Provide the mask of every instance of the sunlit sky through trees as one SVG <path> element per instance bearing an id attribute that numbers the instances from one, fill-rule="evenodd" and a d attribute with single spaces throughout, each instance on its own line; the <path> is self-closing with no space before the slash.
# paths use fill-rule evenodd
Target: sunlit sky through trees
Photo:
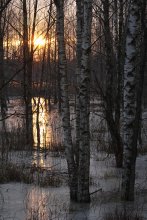
<path id="1" fill-rule="evenodd" d="M 38 2 L 36 20 L 35 28 L 34 41 L 34 60 L 40 60 L 44 49 L 50 47 L 50 51 L 53 56 L 55 48 L 56 34 L 56 13 L 55 6 L 51 0 L 42 0 Z M 23 7 L 22 0 L 12 0 L 9 5 L 7 12 L 7 19 L 6 17 L 7 26 L 5 29 L 6 34 L 4 40 L 4 45 L 7 57 L 11 58 L 18 57 L 22 56 L 23 36 Z M 75 14 L 75 1 L 71 0 L 72 1 L 65 1 L 65 38 L 66 46 L 67 50 L 71 57 L 75 56 L 74 52 L 75 48 L 75 21 L 76 23 Z M 28 40 L 28 44 L 31 45 L 32 34 L 34 14 L 34 8 L 35 0 L 27 0 L 27 12 L 28 34 L 29 38 Z"/>

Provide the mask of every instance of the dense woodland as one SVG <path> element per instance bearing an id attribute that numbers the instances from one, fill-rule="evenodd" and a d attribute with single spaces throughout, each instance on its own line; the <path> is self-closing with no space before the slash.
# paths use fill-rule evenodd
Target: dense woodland
<path id="1" fill-rule="evenodd" d="M 90 178 L 90 154 L 91 150 L 90 113 L 93 105 L 100 101 L 102 114 L 105 121 L 110 138 L 111 150 L 115 158 L 115 163 L 117 168 L 123 168 L 120 195 L 122 201 L 130 201 L 134 200 L 135 168 L 138 146 L 142 144 L 142 113 L 147 107 L 147 69 L 146 65 L 147 61 L 147 0 L 141 0 L 39 0 L 0 0 L 0 107 L 1 141 L 0 150 L 1 168 L 4 172 L 6 165 L 9 152 L 14 149 L 8 147 L 9 132 L 7 130 L 6 120 L 16 114 L 15 110 L 11 115 L 8 110 L 9 100 L 13 97 L 21 97 L 25 111 L 21 112 L 24 118 L 24 126 L 23 130 L 24 140 L 22 150 L 32 151 L 34 149 L 33 122 L 32 98 L 37 97 L 39 102 L 35 103 L 36 109 L 36 114 L 39 114 L 40 101 L 43 96 L 50 111 L 56 108 L 62 119 L 62 124 L 63 146 L 67 163 L 70 193 L 70 199 L 73 201 L 90 203 L 90 194 L 89 190 Z M 74 108 L 75 116 L 75 127 L 71 128 L 71 104 Z M 38 131 L 37 136 L 38 139 L 37 150 L 40 150 L 40 142 L 39 123 L 36 122 Z M 74 128 L 75 139 L 71 137 Z"/>

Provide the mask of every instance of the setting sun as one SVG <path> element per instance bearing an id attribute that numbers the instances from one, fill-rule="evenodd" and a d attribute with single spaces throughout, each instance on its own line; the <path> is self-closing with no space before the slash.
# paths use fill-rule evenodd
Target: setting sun
<path id="1" fill-rule="evenodd" d="M 36 37 L 34 41 L 35 46 L 44 46 L 46 41 L 42 36 L 38 36 L 40 37 Z"/>

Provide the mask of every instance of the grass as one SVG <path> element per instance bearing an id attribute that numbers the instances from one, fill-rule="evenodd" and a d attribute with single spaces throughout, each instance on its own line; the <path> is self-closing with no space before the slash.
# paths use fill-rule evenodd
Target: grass
<path id="1" fill-rule="evenodd" d="M 138 147 L 138 154 L 144 155 L 147 154 L 147 145 L 142 146 Z"/>
<path id="2" fill-rule="evenodd" d="M 0 131 L 0 157 L 6 160 L 6 158 L 9 152 L 13 150 L 15 151 L 34 150 L 38 150 L 41 152 L 46 152 L 47 155 L 49 151 L 50 152 L 55 152 L 60 154 L 61 153 L 65 151 L 65 147 L 60 143 L 62 142 L 57 142 L 57 140 L 51 140 L 51 142 L 47 144 L 46 143 L 43 147 L 41 146 L 33 146 L 28 149 L 28 147 L 26 144 L 26 139 L 25 132 L 24 128 L 21 127 L 15 128 L 10 131 L 4 131 L 6 132 Z"/>
<path id="3" fill-rule="evenodd" d="M 0 183 L 17 182 L 21 182 L 29 184 L 32 183 L 36 184 L 42 187 L 50 186 L 54 186 L 57 187 L 61 185 L 62 185 L 62 181 L 63 177 L 60 175 L 52 171 L 48 171 L 41 168 L 42 167 L 37 167 L 33 165 L 29 167 L 19 166 L 15 164 L 9 163 L 5 164 L 0 164 Z"/>
<path id="4" fill-rule="evenodd" d="M 137 213 L 133 213 L 126 210 L 118 211 L 118 209 L 116 209 L 113 213 L 109 213 L 105 215 L 103 220 L 143 220 L 143 217 L 141 216 Z"/>
<path id="5" fill-rule="evenodd" d="M 18 166 L 11 163 L 6 163 L 8 164 L 0 164 L 0 183 L 15 182 L 21 182 L 28 183 L 32 183 L 33 181 L 31 177 L 30 173 L 24 171 L 23 167 Z"/>
<path id="6" fill-rule="evenodd" d="M 117 174 L 116 170 L 109 170 L 105 172 L 103 176 L 104 179 L 114 178 L 118 178 L 118 172 Z"/>
<path id="7" fill-rule="evenodd" d="M 0 148 L 2 148 L 2 145 L 4 149 L 5 147 L 5 151 L 9 151 L 13 149 L 14 150 L 23 150 L 25 149 L 25 145 L 26 141 L 25 131 L 23 127 L 18 126 L 18 128 L 13 127 L 10 131 L 8 130 L 4 131 L 0 131 Z"/>

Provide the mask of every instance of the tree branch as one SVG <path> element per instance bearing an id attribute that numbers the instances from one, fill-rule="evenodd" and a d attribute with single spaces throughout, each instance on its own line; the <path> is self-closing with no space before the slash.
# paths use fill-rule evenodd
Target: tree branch
<path id="1" fill-rule="evenodd" d="M 12 0 L 7 0 L 5 4 L 0 8 L 0 14 L 2 14 L 5 9 L 6 9 L 8 5 L 11 1 Z"/>

